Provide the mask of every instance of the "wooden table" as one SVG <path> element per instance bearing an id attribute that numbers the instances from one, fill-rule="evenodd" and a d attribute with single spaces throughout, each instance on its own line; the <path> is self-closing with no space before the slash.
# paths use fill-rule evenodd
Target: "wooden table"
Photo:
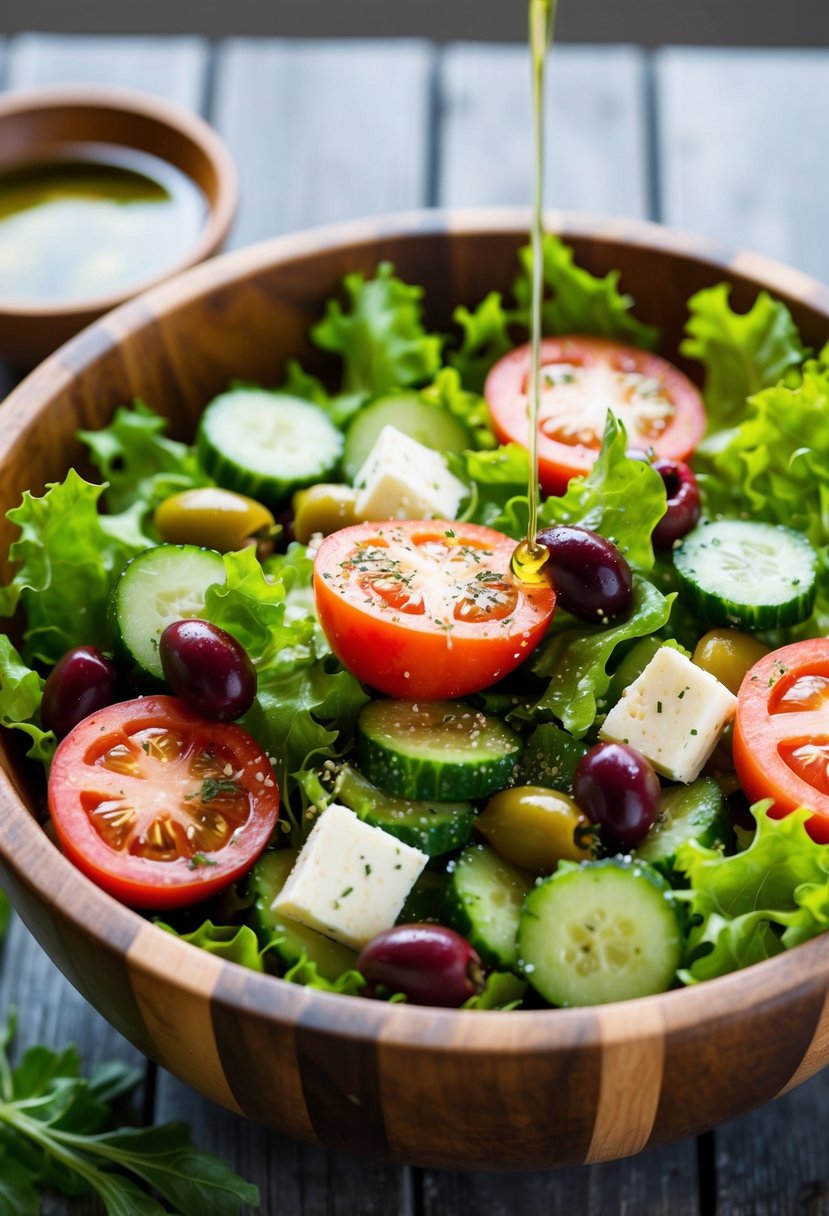
<path id="1" fill-rule="evenodd" d="M 239 246 L 283 231 L 360 215 L 430 205 L 525 204 L 531 192 L 527 53 L 523 47 L 456 45 L 440 50 L 421 42 L 287 42 L 232 39 L 214 46 L 194 38 L 77 38 L 31 35 L 0 43 L 0 84 L 9 88 L 70 81 L 116 82 L 162 93 L 203 112 L 224 135 L 239 163 L 243 200 L 233 243 Z M 825 171 L 825 114 L 829 113 L 829 52 L 664 50 L 650 57 L 634 48 L 570 46 L 553 56 L 548 201 L 553 206 L 653 218 L 777 256 L 825 280 L 829 278 L 829 172 Z M 829 1157 L 826 1150 L 829 1073 L 767 1108 L 704 1137 L 622 1162 L 549 1174 L 465 1175 L 386 1166 L 285 1141 L 212 1105 L 151 1064 L 146 1064 L 142 1114 L 148 1120 L 188 1119 L 198 1143 L 228 1158 L 239 1172 L 259 1185 L 268 1216 L 443 1216 L 447 1214 L 694 1216 L 814 1216 L 829 1212 Z M 85 1004 L 16 921 L 0 967 L 0 1014 L 13 1003 L 21 1010 L 20 1044 L 78 1042 L 86 1061 L 115 1057 L 146 1063 Z M 98 1212 L 93 1203 L 48 1202 L 44 1216 Z"/>

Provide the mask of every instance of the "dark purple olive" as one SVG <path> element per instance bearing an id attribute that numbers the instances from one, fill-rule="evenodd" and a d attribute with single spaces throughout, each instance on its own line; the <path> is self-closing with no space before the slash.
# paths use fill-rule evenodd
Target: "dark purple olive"
<path id="1" fill-rule="evenodd" d="M 699 521 L 701 513 L 701 502 L 698 484 L 694 473 L 686 463 L 663 458 L 655 461 L 653 467 L 660 475 L 665 485 L 667 497 L 667 511 L 654 529 L 652 536 L 654 547 L 667 549 L 693 529 Z"/>
<path id="2" fill-rule="evenodd" d="M 77 724 L 92 713 L 113 703 L 116 698 L 117 673 L 114 664 L 96 648 L 91 646 L 79 646 L 66 652 L 51 671 L 44 684 L 41 711 L 41 718 L 44 728 L 53 731 L 58 738 L 64 737 Z"/>
<path id="3" fill-rule="evenodd" d="M 566 525 L 559 525 L 538 533 L 537 541 L 547 547 L 550 557 L 546 566 L 562 608 L 581 619 L 597 623 L 604 623 L 626 615 L 630 608 L 632 596 L 632 577 L 629 565 L 618 549 L 612 542 L 589 530 Z"/>
<path id="4" fill-rule="evenodd" d="M 481 959 L 470 944 L 454 930 L 435 924 L 402 924 L 379 934 L 366 944 L 357 960 L 356 968 L 363 975 L 372 994 L 380 988 L 386 996 L 402 992 L 412 1004 L 457 1007 L 483 989 L 484 975 Z"/>
<path id="5" fill-rule="evenodd" d="M 609 742 L 595 745 L 579 760 L 574 777 L 574 795 L 577 805 L 591 821 L 606 830 L 613 843 L 625 846 L 634 846 L 644 839 L 659 814 L 660 796 L 660 782 L 652 766 L 640 752 L 625 744 Z"/>
<path id="6" fill-rule="evenodd" d="M 255 669 L 245 650 L 229 633 L 210 623 L 199 619 L 189 619 L 172 623 L 162 633 L 159 645 L 159 653 L 165 678 L 172 689 L 189 707 L 205 716 L 223 721 L 232 721 L 242 716 L 250 707 L 256 694 L 257 680 Z"/>

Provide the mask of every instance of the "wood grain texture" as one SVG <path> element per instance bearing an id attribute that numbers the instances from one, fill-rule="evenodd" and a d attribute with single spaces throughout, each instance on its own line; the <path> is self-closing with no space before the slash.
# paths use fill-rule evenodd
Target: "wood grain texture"
<path id="1" fill-rule="evenodd" d="M 219 46 L 211 118 L 237 158 L 241 177 L 242 203 L 232 242 L 238 246 L 283 232 L 344 219 L 419 206 L 427 202 L 425 191 L 429 138 L 430 81 L 433 50 L 420 42 L 343 43 L 232 40 Z"/>
<path id="2" fill-rule="evenodd" d="M 177 1051 L 168 1025 L 150 1048 L 197 1088 L 215 1075 L 215 1047 L 234 1102 L 251 1117 L 302 1135 L 423 1164 L 526 1168 L 582 1162 L 591 1154 L 636 1150 L 646 1139 L 657 1083 L 659 1091 L 651 1144 L 694 1133 L 767 1100 L 788 1084 L 815 1043 L 825 998 L 829 937 L 818 940 L 742 973 L 683 991 L 603 1009 L 504 1014 L 463 1014 L 331 997 L 200 957 L 180 940 L 163 936 L 149 949 L 153 928 L 95 888 L 58 855 L 25 808 L 33 798 L 5 740 L 0 785 L 0 867 L 14 897 L 35 924 L 43 924 L 45 943 L 57 961 L 79 975 L 85 993 L 141 1045 L 156 1031 L 156 1013 L 135 1025 L 135 985 L 124 978 L 139 939 L 143 992 L 152 988 L 155 1011 L 200 1008 L 197 1020 L 211 1029 L 204 1058 L 198 1057 L 199 1035 L 187 1051 Z M 345 269 L 370 269 L 384 256 L 425 286 L 431 324 L 443 325 L 452 306 L 507 282 L 526 229 L 524 215 L 489 213 L 371 221 L 282 239 L 217 260 L 129 304 L 82 335 L 29 378 L 0 411 L 0 509 L 16 501 L 22 488 L 60 474 L 75 446 L 76 425 L 101 425 L 119 400 L 147 396 L 186 429 L 208 397 L 235 374 L 257 378 L 278 367 Z M 728 274 L 738 304 L 754 295 L 762 279 L 788 299 L 808 342 L 815 342 L 829 321 L 829 291 L 813 283 L 801 300 L 785 296 L 792 279 L 761 260 L 741 259 L 738 272 L 728 255 L 650 225 L 552 215 L 549 224 L 573 244 L 577 260 L 598 274 L 621 267 L 624 282 L 641 301 L 642 313 L 665 321 L 668 355 L 681 318 L 668 304 Z M 631 1102 L 626 1092 L 626 1049 L 649 1086 L 641 1102 Z M 662 1075 L 642 1067 L 649 1046 L 665 1055 Z M 107 984 L 92 979 L 96 948 Z"/>
<path id="3" fill-rule="evenodd" d="M 829 279 L 829 243 L 816 238 L 825 231 L 825 218 L 829 201 L 829 176 L 818 171 L 820 138 L 814 117 L 829 110 L 829 51 L 722 50 L 705 52 L 690 48 L 666 50 L 657 56 L 656 72 L 663 217 L 666 222 L 764 252 L 825 280 Z"/>
<path id="4" fill-rule="evenodd" d="M 546 199 L 551 206 L 644 217 L 647 210 L 647 164 L 645 117 L 645 67 L 642 53 L 631 47 L 600 48 L 556 46 L 550 58 L 546 134 L 547 178 Z M 528 205 L 531 198 L 532 146 L 529 61 L 525 47 L 490 47 L 478 44 L 460 44 L 443 51 L 440 62 L 439 83 L 440 133 L 438 163 L 437 201 L 441 206 Z"/>
<path id="5" fill-rule="evenodd" d="M 201 110 L 205 93 L 210 49 L 203 39 L 192 37 L 168 38 L 108 36 L 80 37 L 65 35 L 23 34 L 10 41 L 6 88 L 27 88 L 48 84 L 112 84 L 149 91 L 197 110 Z"/>

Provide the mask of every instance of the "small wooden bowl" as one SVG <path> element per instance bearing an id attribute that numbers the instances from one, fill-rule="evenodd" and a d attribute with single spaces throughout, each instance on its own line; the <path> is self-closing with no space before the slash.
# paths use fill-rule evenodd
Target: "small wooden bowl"
<path id="1" fill-rule="evenodd" d="M 200 187 L 207 204 L 207 215 L 201 231 L 190 246 L 182 249 L 162 275 L 153 275 L 136 282 L 130 290 L 63 302 L 25 301 L 0 294 L 0 353 L 17 367 L 30 368 L 95 319 L 164 278 L 188 268 L 216 253 L 224 244 L 235 215 L 238 198 L 237 173 L 231 155 L 222 140 L 208 124 L 187 109 L 153 95 L 111 87 L 63 86 L 11 92 L 0 96 L 0 170 L 59 157 L 68 145 L 103 144 L 151 154 L 179 169 Z"/>
<path id="2" fill-rule="evenodd" d="M 505 1013 L 466 1013 L 386 1004 L 313 992 L 224 962 L 168 935 L 101 892 L 59 854 L 36 821 L 43 788 L 31 782 L 10 736 L 0 740 L 0 879 L 35 935 L 79 991 L 140 1049 L 217 1102 L 295 1137 L 418 1164 L 458 1168 L 533 1168 L 610 1159 L 701 1131 L 758 1106 L 809 1077 L 829 1060 L 829 935 L 730 977 L 662 995 L 598 1008 Z M 491 212 L 463 214 L 423 213 L 286 237 L 214 261 L 129 303 L 79 336 L 32 374 L 0 409 L 0 510 L 16 505 L 24 488 L 38 491 L 82 457 L 75 430 L 105 425 L 116 405 L 138 396 L 169 415 L 176 433 L 188 437 L 205 403 L 234 377 L 276 384 L 291 355 L 324 374 L 327 365 L 307 344 L 307 330 L 345 271 L 372 271 L 380 259 L 391 259 L 404 279 L 425 285 L 430 324 L 443 329 L 457 303 L 472 305 L 493 288 L 508 289 L 528 223 L 524 214 Z M 573 244 L 579 262 L 598 274 L 618 267 L 643 319 L 662 326 L 664 354 L 675 358 L 690 293 L 725 279 L 734 284 L 734 305 L 745 309 L 762 286 L 787 302 L 807 342 L 818 349 L 829 335 L 829 291 L 794 272 L 752 255 L 731 256 L 704 242 L 646 224 L 550 215 L 549 225 Z M 3 554 L 13 529 L 2 520 Z"/>

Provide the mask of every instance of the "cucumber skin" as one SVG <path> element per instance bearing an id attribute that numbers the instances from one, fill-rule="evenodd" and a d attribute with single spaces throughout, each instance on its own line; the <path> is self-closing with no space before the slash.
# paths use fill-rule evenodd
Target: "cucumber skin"
<path id="1" fill-rule="evenodd" d="M 462 883 L 464 867 L 468 866 L 475 852 L 491 856 L 510 879 L 525 891 L 525 895 L 531 891 L 534 883 L 533 878 L 502 859 L 488 845 L 473 845 L 464 852 L 455 864 L 444 895 L 444 907 L 448 924 L 463 936 L 478 953 L 484 963 L 494 968 L 518 971 L 519 964 L 517 935 L 521 912 L 516 911 L 515 922 L 516 933 L 512 948 L 506 951 L 497 947 L 486 933 L 476 922 L 474 906 L 470 909 L 468 900 L 463 897 Z"/>
<path id="2" fill-rule="evenodd" d="M 294 492 L 331 479 L 338 468 L 342 453 L 342 441 L 336 459 L 328 465 L 320 467 L 300 478 L 286 478 L 278 476 L 277 472 L 266 474 L 247 469 L 229 457 L 225 456 L 209 434 L 212 407 L 229 394 L 220 394 L 205 410 L 199 422 L 195 443 L 197 460 L 201 467 L 221 487 L 250 497 L 270 508 L 278 508 L 284 506 Z M 322 417 L 327 418 L 324 412 L 312 403 L 298 398 L 310 409 L 317 409 Z M 331 424 L 333 433 L 337 429 Z M 272 393 L 275 398 L 280 394 Z"/>
<path id="3" fill-rule="evenodd" d="M 168 686 L 161 673 L 157 674 L 149 670 L 137 660 L 123 638 L 119 617 L 119 607 L 118 598 L 123 580 L 134 563 L 144 558 L 147 553 L 155 552 L 155 549 L 148 549 L 132 558 L 128 561 L 118 576 L 110 592 L 106 612 L 107 626 L 117 667 L 123 672 L 145 692 L 168 691 Z M 192 545 L 166 545 L 154 547 L 199 552 L 215 555 L 218 560 L 216 583 L 223 583 L 227 577 L 222 559 L 216 551 Z"/>
<path id="4" fill-rule="evenodd" d="M 701 846 L 710 848 L 720 844 L 729 844 L 732 834 L 726 801 L 716 781 L 710 777 L 702 777 L 675 795 L 678 798 L 691 793 L 697 786 L 700 798 L 700 806 L 687 814 L 689 829 L 700 828 L 698 833 L 689 830 L 683 841 L 696 840 Z M 660 848 L 660 833 L 655 831 L 660 821 L 658 817 L 656 823 L 645 838 L 634 850 L 633 856 L 660 872 L 667 880 L 679 886 L 687 885 L 675 871 L 676 854 L 679 844 L 671 848 Z M 663 798 L 673 790 L 663 791 Z"/>
<path id="5" fill-rule="evenodd" d="M 645 989 L 619 997 L 613 996 L 610 1001 L 638 998 L 670 989 L 677 968 L 681 965 L 684 928 L 682 911 L 673 897 L 670 885 L 658 871 L 645 863 L 612 857 L 599 860 L 579 863 L 563 863 L 555 873 L 536 885 L 525 901 L 518 930 L 519 972 L 543 998 L 558 1007 L 584 1007 L 571 1002 L 556 1000 L 556 994 L 548 987 L 545 992 L 538 985 L 538 966 L 526 955 L 525 944 L 522 940 L 527 925 L 533 928 L 542 917 L 546 894 L 553 883 L 558 886 L 578 884 L 579 876 L 588 871 L 594 874 L 603 870 L 613 870 L 630 873 L 632 877 L 649 883 L 656 895 L 664 899 L 669 908 L 666 923 L 671 925 L 674 935 L 669 944 L 671 948 L 671 967 L 665 966 L 664 986 L 656 987 L 649 985 Z M 574 894 L 570 901 L 572 907 L 578 909 L 580 902 Z M 535 909 L 541 904 L 541 914 Z"/>
<path id="6" fill-rule="evenodd" d="M 700 585 L 696 569 L 686 570 L 705 543 L 700 534 L 700 528 L 717 528 L 715 524 L 701 525 L 684 539 L 674 553 L 674 566 L 680 595 L 687 609 L 706 625 L 745 629 L 750 632 L 764 632 L 794 625 L 806 620 L 813 610 L 817 592 L 816 554 L 813 566 L 813 580 L 810 587 L 782 603 L 753 605 L 740 603 Z M 782 525 L 765 525 L 786 535 L 801 549 L 806 545 L 812 548 L 802 535 Z"/>
<path id="7" fill-rule="evenodd" d="M 474 437 L 460 420 L 438 405 L 425 402 L 415 390 L 389 393 L 370 402 L 352 419 L 346 432 L 342 460 L 343 475 L 351 484 L 364 464 L 374 443 L 385 425 L 392 425 L 421 444 L 442 452 L 450 451 L 459 452 L 475 447 Z M 430 414 L 443 432 L 441 444 L 433 445 L 424 434 L 426 421 Z M 402 406 L 422 415 L 423 423 L 415 433 L 408 416 L 401 419 L 395 405 Z M 372 417 L 389 414 L 372 427 Z M 451 442 L 446 443 L 447 433 L 455 432 Z M 363 434 L 371 436 L 371 441 L 366 443 Z"/>
<path id="8" fill-rule="evenodd" d="M 400 799 L 374 787 L 359 771 L 346 764 L 337 782 L 332 797 L 356 813 L 365 822 L 386 832 L 433 858 L 467 845 L 471 835 L 475 816 L 473 805 L 456 800 L 450 803 L 437 804 L 437 800 L 426 800 L 420 810 L 420 819 L 395 819 L 392 806 L 382 804 L 396 802 L 413 804 L 424 800 Z M 428 801 L 435 802 L 435 807 L 430 806 Z"/>

